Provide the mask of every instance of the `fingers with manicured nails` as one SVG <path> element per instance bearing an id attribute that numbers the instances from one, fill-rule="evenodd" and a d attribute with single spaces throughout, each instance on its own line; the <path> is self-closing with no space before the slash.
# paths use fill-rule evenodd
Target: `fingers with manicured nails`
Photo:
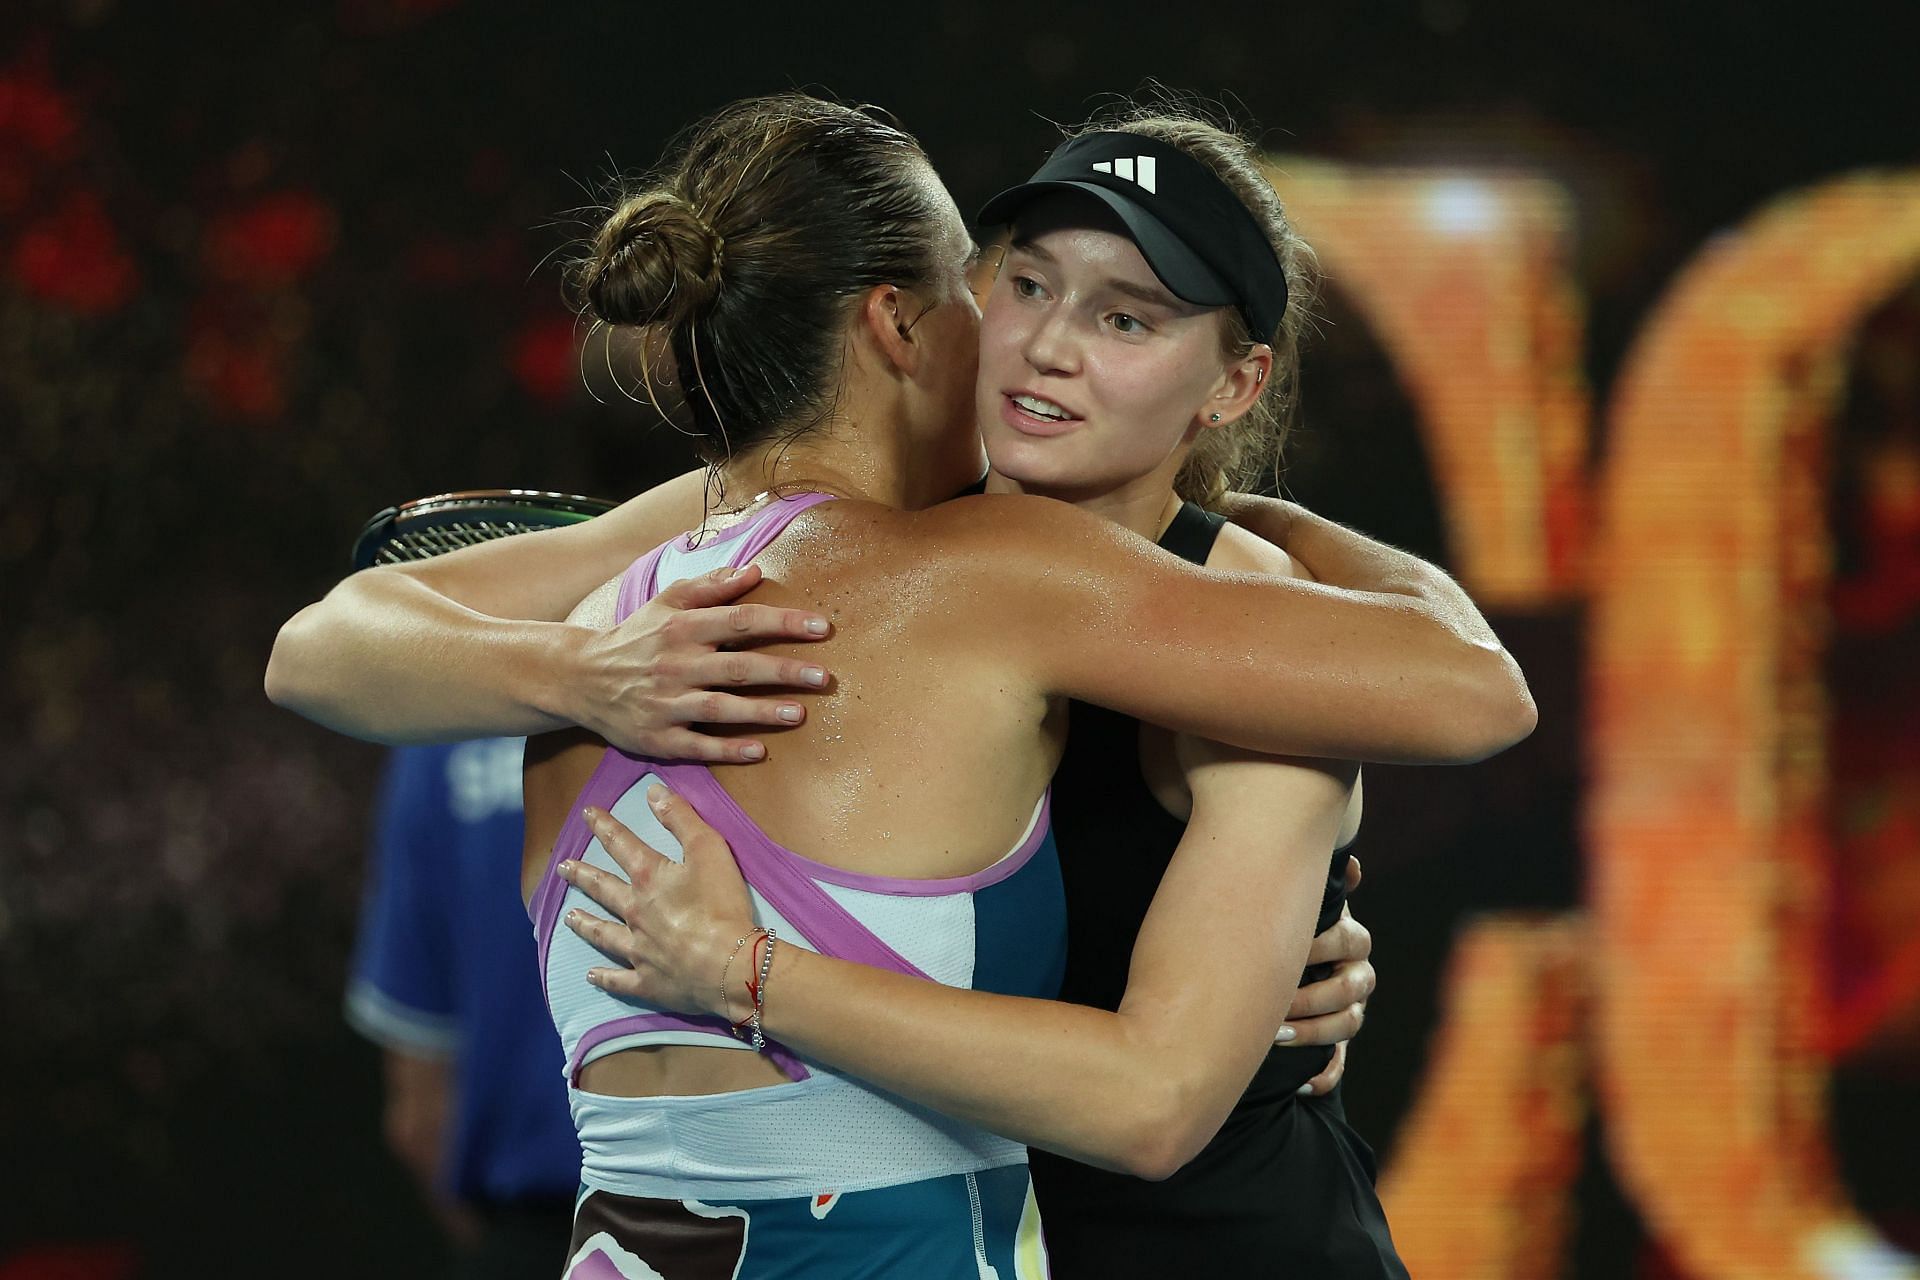
<path id="1" fill-rule="evenodd" d="M 1288 1011 L 1289 1021 L 1297 1022 L 1338 1012 L 1353 1004 L 1362 1004 L 1371 997 L 1376 986 L 1377 975 L 1369 960 L 1340 963 L 1328 977 L 1297 989 Z"/>
<path id="2" fill-rule="evenodd" d="M 1371 936 L 1366 927 L 1350 915 L 1344 914 L 1334 924 L 1314 938 L 1310 946 L 1307 963 L 1311 965 L 1326 963 L 1343 963 L 1364 960 L 1371 955 Z"/>
<path id="3" fill-rule="evenodd" d="M 616 969 L 597 968 L 588 970 L 587 979 L 593 985 L 613 994 L 642 999 L 651 995 L 652 991 L 641 970 L 633 969 Z"/>
<path id="4" fill-rule="evenodd" d="M 741 646 L 770 641 L 807 641 L 824 639 L 831 634 L 831 624 L 824 616 L 806 611 L 758 604 L 735 604 L 684 611 L 672 625 L 676 638 L 687 642 L 718 646 Z"/>
<path id="5" fill-rule="evenodd" d="M 1335 1043 L 1344 1038 L 1349 1024 L 1340 1014 L 1331 1014 L 1294 1019 L 1282 1025 L 1281 1032 L 1293 1032 L 1293 1038 L 1283 1041 L 1276 1037 L 1276 1044 L 1294 1048 L 1305 1048 L 1323 1046 Z"/>
<path id="6" fill-rule="evenodd" d="M 697 844 L 708 839 L 721 840 L 718 834 L 698 813 L 690 803 L 663 785 L 655 784 L 648 788 L 646 798 L 653 813 L 662 824 L 680 843 L 683 850 L 690 855 Z"/>
<path id="7" fill-rule="evenodd" d="M 561 862 L 557 870 L 561 878 L 578 889 L 601 907 L 624 921 L 626 917 L 631 886 L 626 882 L 584 862 L 570 860 Z"/>
<path id="8" fill-rule="evenodd" d="M 763 741 L 688 730 L 689 725 L 759 725 L 787 729 L 806 721 L 806 708 L 792 693 L 824 691 L 832 685 L 831 673 L 818 663 L 758 651 L 763 643 L 820 640 L 832 634 L 830 620 L 815 612 L 736 602 L 739 594 L 761 582 L 760 569 L 748 566 L 674 584 L 645 604 L 629 618 L 583 642 L 582 661 L 591 693 L 581 693 L 580 722 L 625 750 L 661 757 L 715 763 L 751 763 L 767 758 Z"/>
<path id="9" fill-rule="evenodd" d="M 758 687 L 789 688 L 817 691 L 826 687 L 829 677 L 825 669 L 816 663 L 775 656 L 752 650 L 724 649 L 685 661 L 677 674 L 690 688 L 716 690 L 732 687 Z M 787 723 L 770 717 L 770 713 L 751 716 L 722 716 L 702 717 L 713 722 L 748 722 Z M 788 704 L 775 699 L 756 700 L 770 707 Z"/>
<path id="10" fill-rule="evenodd" d="M 738 568 L 722 567 L 706 574 L 678 581 L 656 594 L 653 598 L 673 608 L 684 610 L 705 608 L 723 605 L 748 592 L 761 582 L 762 572 L 758 564 L 750 564 Z"/>
<path id="11" fill-rule="evenodd" d="M 676 718 L 683 723 L 693 725 L 728 725 L 735 724 L 762 725 L 778 728 L 791 728 L 805 722 L 806 710 L 802 704 L 781 698 L 749 697 L 708 690 L 688 694 L 675 702 Z M 743 743 L 751 740 L 739 739 L 734 741 Z M 716 743 L 727 739 L 715 738 Z"/>
<path id="12" fill-rule="evenodd" d="M 706 725 L 729 724 L 768 724 L 784 728 L 799 724 L 805 717 L 804 708 L 796 702 L 783 698 L 754 698 L 696 687 L 671 703 L 674 718 L 684 724 Z"/>
<path id="13" fill-rule="evenodd" d="M 633 749 L 638 753 L 665 759 L 711 763 L 754 763 L 766 758 L 765 745 L 755 739 L 719 737 L 701 734 L 685 727 L 659 730 L 648 738 L 643 746 Z"/>
<path id="14" fill-rule="evenodd" d="M 1296 1091 L 1302 1096 L 1319 1096 L 1330 1092 L 1344 1075 L 1347 1057 L 1347 1042 L 1343 1041 L 1337 1044 L 1327 1067 Z"/>
<path id="15" fill-rule="evenodd" d="M 642 840 L 611 814 L 599 809 L 590 807 L 582 811 L 586 823 L 608 853 L 627 875 L 629 882 L 635 891 L 643 891 L 656 868 L 670 861 Z"/>
<path id="16" fill-rule="evenodd" d="M 564 924 L 606 956 L 630 963 L 634 962 L 628 953 L 629 931 L 624 927 L 576 908 L 565 913 Z"/>
<path id="17" fill-rule="evenodd" d="M 1364 1004 L 1356 1003 L 1330 1013 L 1312 1017 L 1290 1019 L 1285 1025 L 1294 1029 L 1295 1038 L 1287 1043 L 1289 1047 L 1304 1047 L 1333 1044 L 1351 1039 L 1358 1034 L 1365 1017 Z"/>

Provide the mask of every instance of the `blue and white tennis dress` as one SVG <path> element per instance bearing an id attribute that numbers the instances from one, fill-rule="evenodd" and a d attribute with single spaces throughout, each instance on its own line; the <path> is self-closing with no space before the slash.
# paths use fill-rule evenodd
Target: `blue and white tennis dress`
<path id="1" fill-rule="evenodd" d="M 676 1015 L 593 987 L 583 975 L 606 958 L 558 922 L 568 909 L 596 906 L 553 873 L 569 857 L 623 875 L 577 815 L 583 805 L 602 807 L 670 858 L 680 847 L 645 804 L 645 789 L 658 780 L 685 798 L 729 841 L 750 888 L 757 923 L 777 929 L 781 942 L 957 986 L 1048 999 L 1058 992 L 1065 955 L 1064 901 L 1045 795 L 1037 803 L 1028 832 L 1004 858 L 977 874 L 938 881 L 855 875 L 777 845 L 739 808 L 703 765 L 654 760 L 609 749 L 576 801 L 531 906 L 548 1005 L 566 1052 L 571 1109 L 583 1152 L 582 1186 L 565 1273 L 569 1280 L 846 1280 L 853 1277 L 909 1277 L 913 1280 L 1036 1280 L 1048 1270 L 1023 1147 L 769 1044 L 788 1079 L 784 1084 L 716 1095 L 626 1098 L 583 1092 L 580 1069 L 601 1056 L 638 1045 L 699 1045 L 749 1052 L 721 1018 Z M 674 581 L 750 560 L 824 494 L 781 499 L 699 547 L 678 538 L 637 561 L 621 582 L 619 618 Z"/>

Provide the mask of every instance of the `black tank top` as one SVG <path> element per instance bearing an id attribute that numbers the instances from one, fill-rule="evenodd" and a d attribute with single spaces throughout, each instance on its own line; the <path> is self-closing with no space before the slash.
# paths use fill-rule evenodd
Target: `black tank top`
<path id="1" fill-rule="evenodd" d="M 1053 781 L 1052 816 L 1066 890 L 1070 941 L 1061 1000 L 1115 1011 L 1125 990 L 1135 938 L 1187 824 L 1167 812 L 1153 796 L 1140 770 L 1142 723 L 1115 711 L 1077 701 L 1070 704 L 1068 741 Z M 1225 519 L 1185 502 L 1159 541 L 1161 548 L 1204 566 Z M 1325 1069 L 1332 1049 L 1290 1049 L 1270 1055 L 1259 1080 L 1279 1087 L 1286 1076 L 1296 1088 Z M 1333 854 L 1315 931 L 1327 929 L 1338 919 L 1345 899 L 1344 880 L 1349 855 L 1343 849 Z M 1330 966 L 1312 966 L 1302 982 L 1324 977 Z"/>
<path id="2" fill-rule="evenodd" d="M 1301 1099 L 1295 1091 L 1327 1066 L 1331 1048 L 1271 1049 L 1220 1131 L 1198 1157 L 1165 1181 L 1149 1182 L 1093 1168 L 1037 1149 L 1030 1152 L 1033 1179 L 1057 1280 L 1096 1275 L 1312 1275 L 1322 1277 L 1404 1277 L 1373 1189 L 1373 1154 L 1346 1124 L 1338 1095 Z M 1052 820 L 1065 888 L 1069 936 L 1062 1000 L 1115 1011 L 1125 988 L 1135 938 L 1186 825 L 1158 804 L 1141 773 L 1141 722 L 1104 708 L 1076 702 L 1070 705 L 1068 743 L 1052 784 Z M 1187 502 L 1158 542 L 1164 549 L 1204 565 L 1225 520 Z M 1332 926 L 1342 910 L 1347 852 L 1332 855 L 1316 931 Z M 1314 967 L 1302 981 L 1325 975 Z"/>

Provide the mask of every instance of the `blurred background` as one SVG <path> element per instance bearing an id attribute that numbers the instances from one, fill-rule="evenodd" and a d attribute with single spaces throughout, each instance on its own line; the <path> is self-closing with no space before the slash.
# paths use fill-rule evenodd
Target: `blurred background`
<path id="1" fill-rule="evenodd" d="M 611 171 L 644 169 L 676 130 L 730 98 L 799 86 L 884 105 L 920 138 L 965 209 L 1031 170 L 1066 123 L 1151 80 L 1204 94 L 1263 127 L 1277 182 L 1330 276 L 1285 489 L 1314 508 L 1448 565 L 1478 594 L 1532 678 L 1542 725 L 1530 742 L 1468 771 L 1370 770 L 1359 915 L 1373 929 L 1382 984 L 1349 1072 L 1348 1111 L 1379 1151 L 1390 1218 L 1416 1276 L 1909 1276 L 1920 1240 L 1920 686 L 1920 92 L 1895 5 L 1542 5 L 1496 0 L 1258 6 L 959 3 L 864 9 L 366 0 L 271 4 L 15 0 L 0 17 L 0 640 L 0 1276 L 400 1275 L 443 1267 L 448 1242 L 381 1136 L 378 1054 L 340 1016 L 381 750 L 332 736 L 265 703 L 260 676 L 277 625 L 339 578 L 352 534 L 379 507 L 455 487 L 519 486 L 621 497 L 691 462 L 638 405 L 588 392 L 556 265 Z"/>

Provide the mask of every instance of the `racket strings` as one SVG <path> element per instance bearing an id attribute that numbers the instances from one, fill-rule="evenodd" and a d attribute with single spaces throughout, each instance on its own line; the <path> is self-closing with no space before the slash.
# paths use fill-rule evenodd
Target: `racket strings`
<path id="1" fill-rule="evenodd" d="M 444 553 L 485 542 L 532 531 L 547 526 L 514 521 L 479 520 L 454 522 L 395 534 L 377 553 L 373 563 L 388 564 L 429 559 Z"/>
<path id="2" fill-rule="evenodd" d="M 436 495 L 381 512 L 366 524 L 355 542 L 350 560 L 355 569 L 427 560 L 451 551 L 525 533 L 580 523 L 608 510 L 617 504 L 590 497 L 528 490 L 478 490 Z"/>

